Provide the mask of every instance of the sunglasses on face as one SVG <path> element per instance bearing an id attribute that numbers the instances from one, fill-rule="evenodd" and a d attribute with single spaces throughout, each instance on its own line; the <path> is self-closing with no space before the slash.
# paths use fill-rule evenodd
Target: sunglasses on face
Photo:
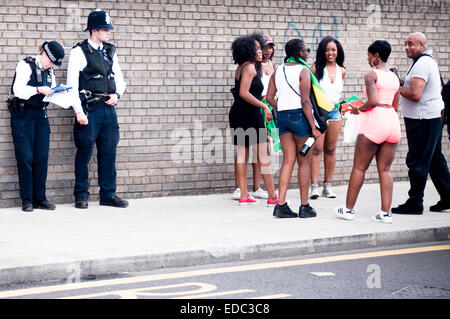
<path id="1" fill-rule="evenodd" d="M 301 51 L 304 52 L 310 53 L 311 49 L 309 48 L 305 49 Z"/>

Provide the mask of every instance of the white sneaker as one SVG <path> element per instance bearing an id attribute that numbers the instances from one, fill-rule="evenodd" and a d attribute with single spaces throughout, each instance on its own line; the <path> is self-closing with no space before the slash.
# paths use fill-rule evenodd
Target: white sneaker
<path id="1" fill-rule="evenodd" d="M 338 207 L 334 209 L 337 216 L 344 219 L 349 220 L 353 220 L 354 218 L 354 212 L 353 210 L 349 210 L 343 207 Z"/>
<path id="2" fill-rule="evenodd" d="M 249 193 L 255 198 L 264 199 L 268 199 L 268 195 L 267 191 L 264 190 L 260 188 L 257 191 Z"/>
<path id="3" fill-rule="evenodd" d="M 323 193 L 322 191 L 322 196 L 324 196 L 328 198 L 336 198 L 336 193 L 332 190 L 331 183 L 332 182 L 325 182 L 324 184 Z"/>
<path id="4" fill-rule="evenodd" d="M 320 196 L 320 192 L 318 186 L 318 184 L 311 184 L 310 193 L 310 198 L 312 199 L 316 199 Z"/>
<path id="5" fill-rule="evenodd" d="M 235 200 L 239 200 L 241 196 L 241 192 L 240 188 L 236 188 L 232 196 L 232 199 Z"/>
<path id="6" fill-rule="evenodd" d="M 374 215 L 373 215 L 371 219 L 374 221 L 384 223 L 392 223 L 392 216 L 391 212 L 385 213 L 381 211 L 379 211 Z"/>

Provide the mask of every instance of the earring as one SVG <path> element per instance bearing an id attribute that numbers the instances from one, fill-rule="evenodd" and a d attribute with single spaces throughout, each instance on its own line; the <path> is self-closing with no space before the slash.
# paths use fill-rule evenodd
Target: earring
<path id="1" fill-rule="evenodd" d="M 378 67 L 380 65 L 381 61 L 377 58 L 373 58 L 371 61 L 371 63 L 373 67 L 374 68 Z M 374 63 L 374 59 L 375 60 L 379 61 L 379 63 L 375 65 Z"/>

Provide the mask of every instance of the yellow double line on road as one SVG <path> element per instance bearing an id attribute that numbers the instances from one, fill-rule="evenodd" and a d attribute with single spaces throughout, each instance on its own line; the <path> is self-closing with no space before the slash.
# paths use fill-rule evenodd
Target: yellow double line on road
<path id="1" fill-rule="evenodd" d="M 122 285 L 172 279 L 188 278 L 209 275 L 260 270 L 289 267 L 352 260 L 390 256 L 449 250 L 450 250 L 450 245 L 437 245 L 435 246 L 430 246 L 411 248 L 360 253 L 339 255 L 335 256 L 313 258 L 274 262 L 237 266 L 223 267 L 163 274 L 158 274 L 134 277 L 78 283 L 62 285 L 38 287 L 26 289 L 14 290 L 0 292 L 0 298 L 10 298 L 27 296 L 30 298 L 37 294 L 43 294 L 82 289 L 116 285 Z"/>

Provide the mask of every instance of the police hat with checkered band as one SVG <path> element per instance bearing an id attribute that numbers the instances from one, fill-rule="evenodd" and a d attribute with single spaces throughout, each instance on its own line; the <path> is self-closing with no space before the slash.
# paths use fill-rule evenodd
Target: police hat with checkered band
<path id="1" fill-rule="evenodd" d="M 96 9 L 89 14 L 87 24 L 87 28 L 83 31 L 92 30 L 112 30 L 114 29 L 112 25 L 111 24 L 111 19 L 107 12 L 103 10 L 99 9 Z"/>
<path id="2" fill-rule="evenodd" d="M 52 41 L 48 42 L 44 42 L 42 45 L 42 48 L 49 58 L 51 62 L 55 65 L 60 66 L 62 63 L 63 57 L 64 59 L 65 52 L 62 46 L 56 41 Z"/>

